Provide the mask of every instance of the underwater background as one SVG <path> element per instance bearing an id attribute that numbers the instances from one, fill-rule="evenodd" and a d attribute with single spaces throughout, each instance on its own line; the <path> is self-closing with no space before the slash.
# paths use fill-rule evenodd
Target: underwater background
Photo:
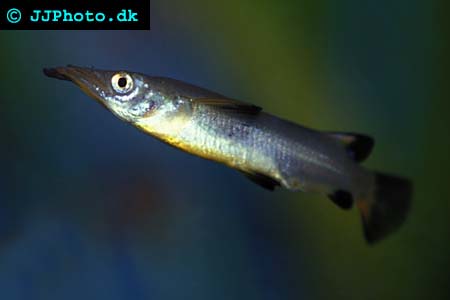
<path id="1" fill-rule="evenodd" d="M 449 26 L 444 7 L 433 1 L 344 0 L 260 1 L 151 0 L 151 31 L 0 31 L 0 299 L 409 299 L 447 299 L 450 295 L 450 129 L 448 81 Z M 180 79 L 263 107 L 266 111 L 307 126 L 323 130 L 361 132 L 373 136 L 376 141 L 374 152 L 365 165 L 371 168 L 410 177 L 415 185 L 413 204 L 407 221 L 399 231 L 373 247 L 365 243 L 357 210 L 342 211 L 322 196 L 280 190 L 269 192 L 252 183 L 236 171 L 182 152 L 149 137 L 119 120 L 71 84 L 46 78 L 41 68 L 67 64 L 129 70 Z"/>

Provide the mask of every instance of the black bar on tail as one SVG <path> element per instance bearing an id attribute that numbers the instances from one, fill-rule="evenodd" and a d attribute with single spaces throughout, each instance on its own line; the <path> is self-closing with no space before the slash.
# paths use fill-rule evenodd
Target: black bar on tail
<path id="1" fill-rule="evenodd" d="M 412 185 L 410 181 L 406 179 L 380 173 L 376 173 L 375 182 L 375 193 L 368 199 L 359 199 L 357 203 L 361 213 L 363 221 L 365 238 L 371 244 L 380 240 L 397 229 L 404 221 L 409 210 L 412 194 Z"/>

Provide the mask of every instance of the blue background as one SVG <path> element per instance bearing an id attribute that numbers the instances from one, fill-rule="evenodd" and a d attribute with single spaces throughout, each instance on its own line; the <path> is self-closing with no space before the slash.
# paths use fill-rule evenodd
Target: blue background
<path id="1" fill-rule="evenodd" d="M 297 1 L 154 1 L 151 6 L 152 31 L 0 31 L 0 282 L 0 299 L 386 299 L 446 299 L 449 294 L 449 149 L 448 130 L 450 126 L 446 70 L 442 64 L 448 57 L 448 25 L 434 1 L 311 0 Z M 375 247 L 368 247 L 363 238 L 358 212 L 339 210 L 324 197 L 280 190 L 272 193 L 258 187 L 233 170 L 187 154 L 163 144 L 120 121 L 69 83 L 49 79 L 42 74 L 42 68 L 67 64 L 113 69 L 125 69 L 184 80 L 262 106 L 267 111 L 302 124 L 324 130 L 364 132 L 375 137 L 377 145 L 366 166 L 410 177 L 415 183 L 415 195 L 410 217 L 399 231 Z"/>

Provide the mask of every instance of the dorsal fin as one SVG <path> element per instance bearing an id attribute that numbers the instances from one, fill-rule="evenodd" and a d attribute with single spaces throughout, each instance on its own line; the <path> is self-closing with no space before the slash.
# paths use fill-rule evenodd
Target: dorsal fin
<path id="1" fill-rule="evenodd" d="M 328 134 L 335 139 L 342 143 L 347 150 L 350 156 L 357 162 L 361 162 L 368 158 L 373 148 L 374 144 L 374 140 L 370 137 L 365 135 L 353 133 L 329 132 Z"/>
<path id="2" fill-rule="evenodd" d="M 191 100 L 195 104 L 212 106 L 219 109 L 236 112 L 250 114 L 258 114 L 262 109 L 262 108 L 254 105 L 237 100 L 225 98 L 195 98 Z"/>

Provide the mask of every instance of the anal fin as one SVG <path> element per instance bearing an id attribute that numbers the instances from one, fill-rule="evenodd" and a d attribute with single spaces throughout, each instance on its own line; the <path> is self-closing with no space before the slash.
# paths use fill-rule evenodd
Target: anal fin
<path id="1" fill-rule="evenodd" d="M 336 204 L 336 205 L 343 209 L 347 210 L 352 208 L 353 204 L 353 199 L 352 194 L 346 191 L 342 190 L 338 190 L 327 196 Z"/>
<path id="2" fill-rule="evenodd" d="M 275 187 L 280 186 L 280 182 L 266 175 L 256 172 L 252 172 L 240 171 L 240 172 L 253 182 L 257 184 L 266 189 L 273 191 Z"/>

